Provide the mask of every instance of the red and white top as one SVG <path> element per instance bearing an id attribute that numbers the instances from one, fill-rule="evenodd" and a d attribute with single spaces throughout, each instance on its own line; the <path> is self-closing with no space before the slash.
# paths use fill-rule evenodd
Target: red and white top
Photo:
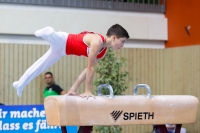
<path id="1" fill-rule="evenodd" d="M 84 36 L 87 34 L 96 34 L 96 33 L 85 31 L 83 32 L 82 32 L 78 34 L 70 34 L 69 33 L 68 38 L 66 42 L 66 54 L 69 55 L 85 56 L 88 57 L 90 49 L 90 46 L 86 44 L 83 40 Z M 97 56 L 98 59 L 103 58 L 105 55 L 107 50 L 107 46 L 106 48 L 102 48 L 99 52 Z M 105 41 L 105 38 L 100 34 L 98 34 L 102 41 L 102 46 Z"/>

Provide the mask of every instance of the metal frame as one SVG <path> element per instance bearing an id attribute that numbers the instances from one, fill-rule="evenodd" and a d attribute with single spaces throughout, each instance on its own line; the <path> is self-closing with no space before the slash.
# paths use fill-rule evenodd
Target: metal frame
<path id="1" fill-rule="evenodd" d="M 31 5 L 46 6 L 66 7 L 80 8 L 95 9 L 113 10 L 128 11 L 150 12 L 154 12 L 165 13 L 166 7 L 166 0 L 158 0 L 157 4 L 155 1 L 156 0 L 0 0 L 0 3 L 15 4 Z"/>

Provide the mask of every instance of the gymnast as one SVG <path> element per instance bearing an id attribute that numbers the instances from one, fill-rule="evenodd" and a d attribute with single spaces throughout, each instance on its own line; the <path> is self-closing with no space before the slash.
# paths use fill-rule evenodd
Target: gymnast
<path id="1" fill-rule="evenodd" d="M 85 56 L 88 57 L 88 62 L 87 66 L 81 73 L 78 77 L 73 85 L 68 92 L 67 95 L 76 95 L 76 91 L 80 84 L 86 79 L 85 92 L 79 96 L 87 99 L 94 96 L 91 91 L 92 91 L 92 82 L 94 74 L 94 68 L 98 61 L 104 57 L 109 46 L 114 50 L 119 49 L 123 47 L 125 42 L 129 37 L 128 33 L 123 27 L 118 24 L 115 24 L 109 28 L 105 37 L 102 35 L 97 33 L 85 31 L 78 34 L 72 34 L 64 32 L 57 32 L 51 27 L 46 27 L 35 32 L 35 37 L 40 37 L 49 42 L 50 46 L 49 50 L 30 67 L 26 71 L 18 81 L 13 82 L 13 86 L 17 91 L 17 96 L 21 97 L 24 87 L 32 80 L 60 59 L 62 56 L 67 55 Z"/>

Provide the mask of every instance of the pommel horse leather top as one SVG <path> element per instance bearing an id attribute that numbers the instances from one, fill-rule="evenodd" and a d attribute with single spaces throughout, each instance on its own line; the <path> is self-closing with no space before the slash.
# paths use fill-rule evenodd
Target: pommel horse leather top
<path id="1" fill-rule="evenodd" d="M 194 123 L 196 120 L 199 100 L 196 97 L 188 95 L 151 95 L 151 90 L 147 85 L 143 84 L 137 85 L 134 89 L 134 95 L 113 96 L 112 86 L 105 84 L 98 87 L 98 96 L 96 96 L 96 99 L 90 98 L 87 100 L 77 96 L 50 96 L 45 99 L 44 103 L 47 121 L 49 125 L 61 126 L 72 125 L 86 126 L 103 125 L 122 125 L 145 124 L 155 124 L 159 125 L 164 124 L 173 124 Z M 147 89 L 148 93 L 147 95 L 137 95 L 137 90 L 142 87 Z M 101 95 L 101 88 L 107 88 L 111 91 L 109 96 Z"/>

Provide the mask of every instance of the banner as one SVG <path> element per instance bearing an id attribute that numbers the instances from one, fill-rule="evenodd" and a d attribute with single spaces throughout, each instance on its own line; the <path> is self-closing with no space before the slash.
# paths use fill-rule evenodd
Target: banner
<path id="1" fill-rule="evenodd" d="M 61 130 L 59 126 L 48 126 L 44 109 L 44 105 L 15 105 L 3 106 L 4 105 L 0 106 L 0 133 L 11 133 L 9 132 L 16 133 L 61 133 Z M 77 129 L 78 130 L 76 126 L 67 126 L 67 129 L 68 133 L 77 133 Z"/>

